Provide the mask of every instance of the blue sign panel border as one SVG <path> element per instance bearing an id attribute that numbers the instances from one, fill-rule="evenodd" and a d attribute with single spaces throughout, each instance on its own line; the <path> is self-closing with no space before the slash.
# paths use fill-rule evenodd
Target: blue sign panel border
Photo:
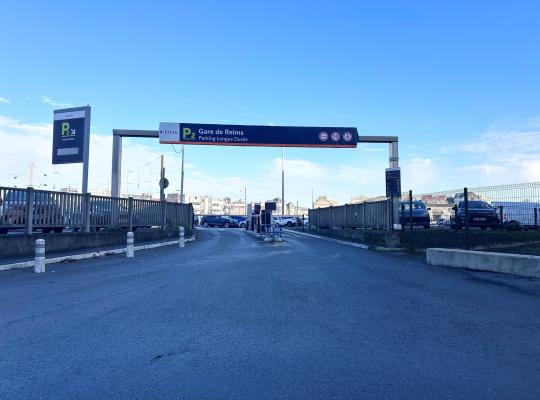
<path id="1" fill-rule="evenodd" d="M 52 164 L 84 163 L 88 159 L 88 155 L 91 106 L 78 107 L 54 110 L 53 127 Z"/>
<path id="2" fill-rule="evenodd" d="M 401 171 L 399 167 L 397 168 L 388 168 L 385 170 L 386 184 L 386 198 L 397 198 L 401 197 Z"/>
<path id="3" fill-rule="evenodd" d="M 319 147 L 352 148 L 357 147 L 358 135 L 357 129 L 352 127 L 334 127 L 330 126 L 324 127 L 279 126 L 243 125 L 215 124 L 187 123 L 179 123 L 177 140 L 171 140 L 161 141 L 161 143 L 171 143 L 201 145 L 253 146 L 284 147 Z"/>

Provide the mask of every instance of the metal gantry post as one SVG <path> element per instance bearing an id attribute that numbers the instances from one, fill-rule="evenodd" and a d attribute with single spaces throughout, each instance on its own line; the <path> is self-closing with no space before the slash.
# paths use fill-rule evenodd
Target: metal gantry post
<path id="1" fill-rule="evenodd" d="M 111 185 L 111 197 L 120 197 L 121 179 L 121 170 L 122 148 L 122 136 L 117 134 L 113 130 L 112 164 Z"/>

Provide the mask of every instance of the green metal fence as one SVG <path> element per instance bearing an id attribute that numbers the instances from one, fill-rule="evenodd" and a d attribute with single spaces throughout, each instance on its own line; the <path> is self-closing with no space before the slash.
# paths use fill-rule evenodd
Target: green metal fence
<path id="1" fill-rule="evenodd" d="M 402 243 L 411 251 L 421 250 L 430 247 L 454 248 L 487 251 L 511 252 L 521 254 L 540 255 L 540 182 L 466 188 L 429 193 L 416 194 L 412 192 L 404 194 L 402 198 L 404 204 L 416 202 L 423 203 L 429 213 L 430 223 L 427 229 L 416 224 L 412 215 L 414 207 L 401 208 L 400 221 L 402 228 Z"/>

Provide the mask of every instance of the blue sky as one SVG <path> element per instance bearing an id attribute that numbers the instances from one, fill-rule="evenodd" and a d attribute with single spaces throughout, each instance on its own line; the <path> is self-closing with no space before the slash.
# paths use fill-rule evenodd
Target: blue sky
<path id="1" fill-rule="evenodd" d="M 35 162 L 34 178 L 55 186 L 79 185 L 78 166 L 57 168 L 49 164 L 48 125 L 52 120 L 52 110 L 66 105 L 92 105 L 92 132 L 99 140 L 91 147 L 90 188 L 98 191 L 108 186 L 110 170 L 110 137 L 112 128 L 157 129 L 159 121 L 289 125 L 356 126 L 362 135 L 399 135 L 403 188 L 422 192 L 466 186 L 540 180 L 540 73 L 540 3 L 536 1 L 492 2 L 359 2 L 355 1 L 237 2 L 47 2 L 6 1 L 2 4 L 0 46 L 3 56 L 0 65 L 0 129 L 2 168 L 0 184 L 10 185 L 27 175 L 28 165 Z M 386 145 L 364 145 L 354 150 L 286 149 L 287 199 L 309 205 L 312 190 L 344 202 L 359 194 L 376 195 L 384 192 L 384 171 L 388 157 Z M 186 149 L 186 192 L 235 196 L 246 184 L 255 201 L 280 195 L 279 149 L 199 147 Z M 130 191 L 134 191 L 136 179 L 140 190 L 157 190 L 149 183 L 141 184 L 141 174 L 154 181 L 157 172 L 144 167 L 165 151 L 173 184 L 177 188 L 177 156 L 170 147 L 146 140 L 126 145 L 124 172 L 132 170 Z M 21 141 L 27 141 L 24 156 L 14 151 Z"/>

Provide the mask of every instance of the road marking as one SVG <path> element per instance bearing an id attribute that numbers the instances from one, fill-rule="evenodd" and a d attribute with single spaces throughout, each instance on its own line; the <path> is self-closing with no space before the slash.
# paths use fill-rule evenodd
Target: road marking
<path id="1" fill-rule="evenodd" d="M 341 240 L 327 237 L 318 235 L 311 234 L 303 232 L 299 232 L 290 230 L 284 230 L 283 232 L 287 234 L 288 234 L 292 233 L 300 236 L 304 236 L 319 239 L 328 241 L 353 247 L 355 247 L 363 249 L 369 249 L 369 246 L 368 246 L 364 244 L 346 241 Z"/>

